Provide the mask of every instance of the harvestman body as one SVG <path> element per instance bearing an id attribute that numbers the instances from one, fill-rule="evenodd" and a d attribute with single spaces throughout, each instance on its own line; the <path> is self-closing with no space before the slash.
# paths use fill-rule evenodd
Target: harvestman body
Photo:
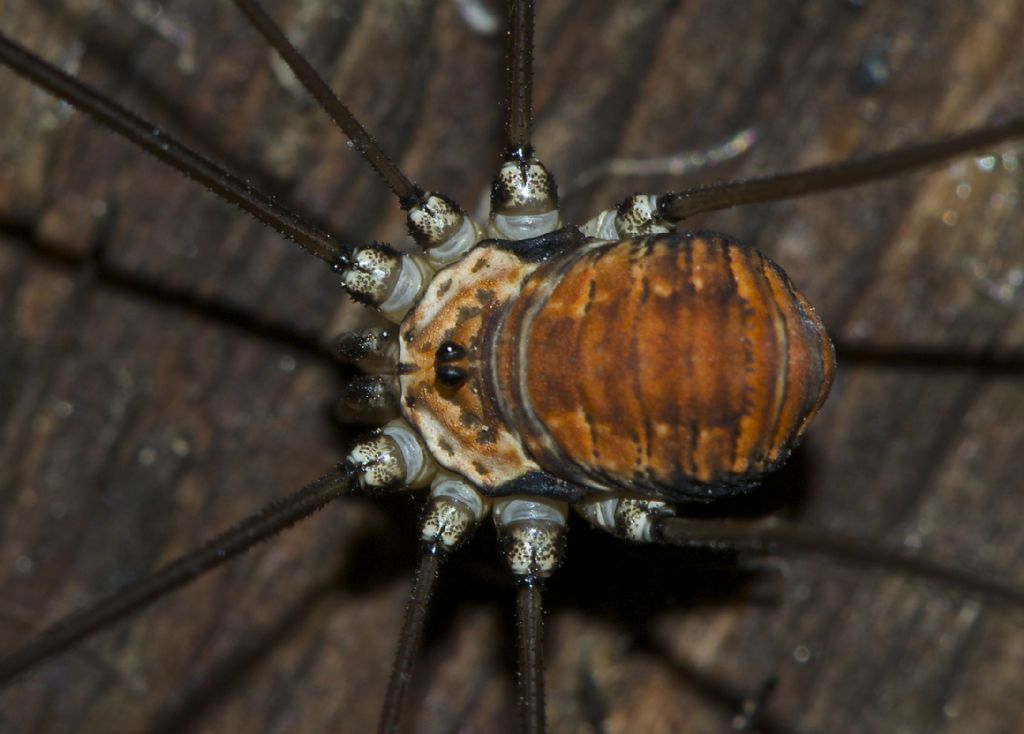
<path id="1" fill-rule="evenodd" d="M 500 531 L 506 561 L 519 582 L 521 685 L 524 730 L 544 730 L 539 585 L 559 564 L 569 506 L 596 526 L 631 540 L 677 543 L 719 542 L 759 546 L 790 543 L 866 562 L 883 563 L 1019 600 L 1015 592 L 896 554 L 876 552 L 781 526 L 696 524 L 673 517 L 673 503 L 741 494 L 784 461 L 822 405 L 833 377 L 834 352 L 819 318 L 776 264 L 722 234 L 674 232 L 675 224 L 690 213 L 858 183 L 939 159 L 1022 132 L 1021 120 L 855 163 L 780 177 L 661 196 L 635 196 L 580 227 L 562 226 L 552 177 L 534 156 L 530 141 L 530 57 L 533 12 L 530 3 L 511 2 L 508 150 L 493 189 L 491 219 L 476 225 L 443 195 L 425 193 L 405 180 L 253 2 L 237 2 L 336 119 L 397 195 L 425 255 L 402 255 L 385 246 L 345 247 L 133 117 L 94 101 L 81 88 L 5 41 L 2 58 L 11 65 L 288 235 L 339 270 L 346 289 L 399 325 L 345 336 L 341 355 L 367 373 L 348 389 L 348 404 L 390 421 L 382 430 L 357 444 L 340 470 L 131 590 L 59 625 L 0 663 L 6 678 L 249 546 L 356 484 L 371 492 L 431 486 L 431 498 L 422 526 L 424 549 L 381 729 L 395 729 L 438 560 L 491 512 Z"/>
<path id="2" fill-rule="evenodd" d="M 382 352 L 396 352 L 401 411 L 415 431 L 397 424 L 371 446 L 358 446 L 351 457 L 369 487 L 426 483 L 434 461 L 468 482 L 444 477 L 446 492 L 459 482 L 474 508 L 483 508 L 487 497 L 502 497 L 507 512 L 543 512 L 563 524 L 569 503 L 576 503 L 597 526 L 629 535 L 612 521 L 619 500 L 649 498 L 652 512 L 664 513 L 666 502 L 713 498 L 743 490 L 783 462 L 828 394 L 835 357 L 820 320 L 778 267 L 756 252 L 714 233 L 661 234 L 616 241 L 588 238 L 572 227 L 524 240 L 484 240 L 458 262 L 436 273 L 421 295 L 402 281 L 427 282 L 408 257 L 383 257 L 380 248 L 356 254 L 345 276 L 348 288 L 368 300 L 394 304 L 409 293 L 412 310 L 401 322 L 395 346 L 375 332 L 353 335 L 343 348 L 359 363 L 358 343 L 372 344 L 373 369 L 378 371 Z M 554 566 L 528 569 L 524 575 L 549 576 Z M 388 390 L 388 378 L 381 377 L 373 396 Z"/>

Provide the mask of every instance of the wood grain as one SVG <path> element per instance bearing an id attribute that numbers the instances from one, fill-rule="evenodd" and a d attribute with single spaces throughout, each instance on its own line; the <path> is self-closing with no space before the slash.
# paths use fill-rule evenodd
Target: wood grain
<path id="1" fill-rule="evenodd" d="M 323 356 L 322 344 L 361 318 L 324 266 L 2 71 L 0 126 L 0 644 L 9 645 L 37 626 L 177 555 L 265 502 L 310 480 L 342 455 L 345 437 L 328 418 L 341 375 Z M 770 484 L 802 519 L 876 541 L 917 543 L 942 558 L 1022 584 L 1024 507 L 1024 252 L 1016 145 L 1008 144 L 991 172 L 971 158 L 922 175 L 839 194 L 703 217 L 693 222 L 753 243 L 785 268 L 839 342 L 839 372 L 834 392 L 790 468 Z M 630 192 L 781 170 L 878 150 L 1019 111 L 1024 89 L 1024 2 L 779 0 L 610 2 L 551 0 L 538 17 L 536 146 L 561 183 L 567 215 L 576 221 Z M 548 615 L 550 719 L 557 732 L 706 732 L 727 730 L 741 698 L 778 676 L 765 716 L 771 731 L 1014 732 L 1024 724 L 1024 614 L 923 584 L 810 559 L 739 579 L 719 566 L 700 572 L 686 553 L 626 547 L 574 525 L 566 567 L 552 580 Z M 0 693 L 0 731 L 371 731 L 381 700 L 413 563 L 413 501 L 346 502 Z M 357 240 L 402 239 L 402 218 L 382 185 L 287 79 L 226 2 L 162 3 L 165 37 L 139 19 L 156 3 L 0 0 L 0 28 Z M 501 42 L 471 34 L 452 3 L 280 1 L 267 6 L 414 177 L 475 207 L 500 147 Z M 509 636 L 512 596 L 485 536 L 450 567 L 420 667 L 410 732 L 511 731 L 515 708 Z M 573 177 L 609 158 L 709 148 L 748 128 L 759 138 L 747 156 L 680 179 L 624 177 L 572 192 Z M 884 61 L 889 80 L 871 88 L 871 61 Z"/>

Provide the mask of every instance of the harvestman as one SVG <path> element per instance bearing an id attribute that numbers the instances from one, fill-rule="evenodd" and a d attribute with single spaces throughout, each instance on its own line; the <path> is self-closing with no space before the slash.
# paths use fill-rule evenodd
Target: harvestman
<path id="1" fill-rule="evenodd" d="M 838 185 L 849 185 L 908 169 L 1019 134 L 1024 126 L 1021 120 L 1015 118 L 1006 124 L 847 166 L 839 166 L 804 175 L 662 197 L 661 215 L 670 223 L 691 213 L 752 201 L 773 200 Z M 773 524 L 688 523 L 661 518 L 664 538 L 672 542 L 737 544 L 756 548 L 779 545 L 802 546 L 862 561 L 898 566 L 987 592 L 1014 596 L 1011 590 L 973 580 L 959 573 L 884 551 L 872 557 L 868 549 L 827 536 Z M 377 293 L 379 281 L 360 282 L 361 274 L 353 274 L 351 249 L 340 250 L 326 236 L 286 212 L 282 212 L 273 202 L 195 161 L 191 162 L 168 161 L 189 171 L 193 177 L 213 179 L 211 188 L 269 222 L 333 265 L 341 256 L 349 288 L 366 299 L 382 302 L 386 311 L 392 309 L 391 293 Z M 521 21 L 525 3 L 513 5 L 513 37 L 518 41 L 510 52 L 516 72 L 509 80 L 509 159 L 529 158 L 529 72 L 531 20 Z M 350 487 L 355 471 L 345 466 L 337 475 L 304 490 L 303 497 L 263 527 L 263 520 L 250 524 L 211 554 L 210 563 L 219 561 L 227 548 L 236 553 L 254 542 L 253 536 L 270 533 Z M 336 117 L 375 167 L 386 169 L 382 174 L 407 209 L 417 210 L 416 203 L 425 197 L 391 167 L 341 107 L 335 107 Z M 524 723 L 531 730 L 543 729 L 542 684 L 539 661 L 524 665 Z M 11 673 L 81 636 L 84 630 L 103 624 L 95 616 L 74 621 L 65 640 L 53 635 L 43 641 L 46 652 L 28 647 L 7 660 Z M 137 141 L 165 160 L 176 157 L 175 143 L 162 134 L 153 135 L 151 126 L 141 124 L 135 129 Z M 397 673 L 411 664 L 414 643 L 423 616 L 414 614 L 403 636 L 407 648 L 396 666 L 396 682 L 404 678 Z M 531 573 L 521 595 L 521 617 L 538 621 L 539 598 Z M 192 558 L 186 572 L 155 577 L 154 583 L 162 591 L 192 576 L 203 563 Z M 425 594 L 423 583 L 433 580 L 439 555 L 425 552 L 418 577 L 417 593 Z M 387 706 L 384 729 L 390 729 L 399 713 L 402 685 L 393 685 Z M 539 628 L 527 629 L 521 654 L 536 661 L 539 655 Z M 137 598 L 122 594 L 114 604 L 128 608 L 152 600 L 154 589 L 143 586 Z M 34 62 L 14 47 L 6 47 L 5 57 L 26 72 Z M 455 388 L 464 377 L 438 367 L 438 380 Z M 40 69 L 36 80 L 54 86 L 64 83 L 49 70 Z M 321 89 L 320 99 L 329 108 L 333 103 L 329 93 Z M 457 350 L 437 362 L 459 362 Z M 315 77 L 299 72 L 305 83 L 316 87 Z M 238 2 L 258 18 L 262 18 L 250 3 Z M 99 618 L 121 615 L 101 608 Z M 117 127 L 118 112 L 108 117 L 108 124 Z M 74 102 L 89 110 L 90 101 L 86 98 Z M 71 98 L 76 92 L 68 86 L 61 94 Z M 263 32 L 272 36 L 275 30 L 264 22 Z M 641 226 L 648 226 L 655 215 L 647 214 Z M 693 208 L 678 203 L 698 201 Z M 416 603 L 413 609 L 424 610 L 425 604 Z M 448 240 L 433 244 L 444 249 Z M 274 45 L 288 53 L 280 40 Z M 187 151 L 177 151 L 184 158 L 191 156 Z M 292 63 L 301 67 L 302 60 L 295 58 Z M 102 109 L 92 113 L 102 117 Z M 360 457 L 369 449 L 365 444 Z M 363 266 L 360 273 L 373 268 Z"/>

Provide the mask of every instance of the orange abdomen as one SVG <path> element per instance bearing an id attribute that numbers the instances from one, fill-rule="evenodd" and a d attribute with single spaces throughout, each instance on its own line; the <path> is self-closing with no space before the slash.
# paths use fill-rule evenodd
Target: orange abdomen
<path id="1" fill-rule="evenodd" d="M 511 392 L 509 416 L 536 461 L 549 472 L 592 487 L 628 487 L 670 498 L 711 496 L 751 483 L 783 462 L 827 396 L 834 370 L 834 352 L 819 318 L 779 268 L 756 251 L 714 233 L 685 233 L 590 245 L 535 272 L 505 319 L 497 349 L 499 389 Z"/>

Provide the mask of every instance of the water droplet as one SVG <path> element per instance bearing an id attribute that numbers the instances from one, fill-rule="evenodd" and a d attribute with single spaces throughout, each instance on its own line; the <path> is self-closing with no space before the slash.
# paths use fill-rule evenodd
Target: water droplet
<path id="1" fill-rule="evenodd" d="M 157 452 L 151 447 L 144 447 L 138 452 L 137 459 L 138 463 L 143 466 L 150 466 L 154 464 L 157 458 Z"/>
<path id="2" fill-rule="evenodd" d="M 14 560 L 14 567 L 17 572 L 23 574 L 27 574 L 31 572 L 34 566 L 33 561 L 28 556 L 20 555 Z"/>
<path id="3" fill-rule="evenodd" d="M 854 92 L 861 94 L 867 94 L 878 90 L 890 79 L 890 73 L 884 49 L 875 49 L 867 53 L 861 58 L 850 77 L 850 85 Z"/>
<path id="4" fill-rule="evenodd" d="M 456 7 L 462 20 L 472 32 L 487 37 L 496 35 L 502 26 L 501 16 L 479 0 L 455 0 Z"/>

